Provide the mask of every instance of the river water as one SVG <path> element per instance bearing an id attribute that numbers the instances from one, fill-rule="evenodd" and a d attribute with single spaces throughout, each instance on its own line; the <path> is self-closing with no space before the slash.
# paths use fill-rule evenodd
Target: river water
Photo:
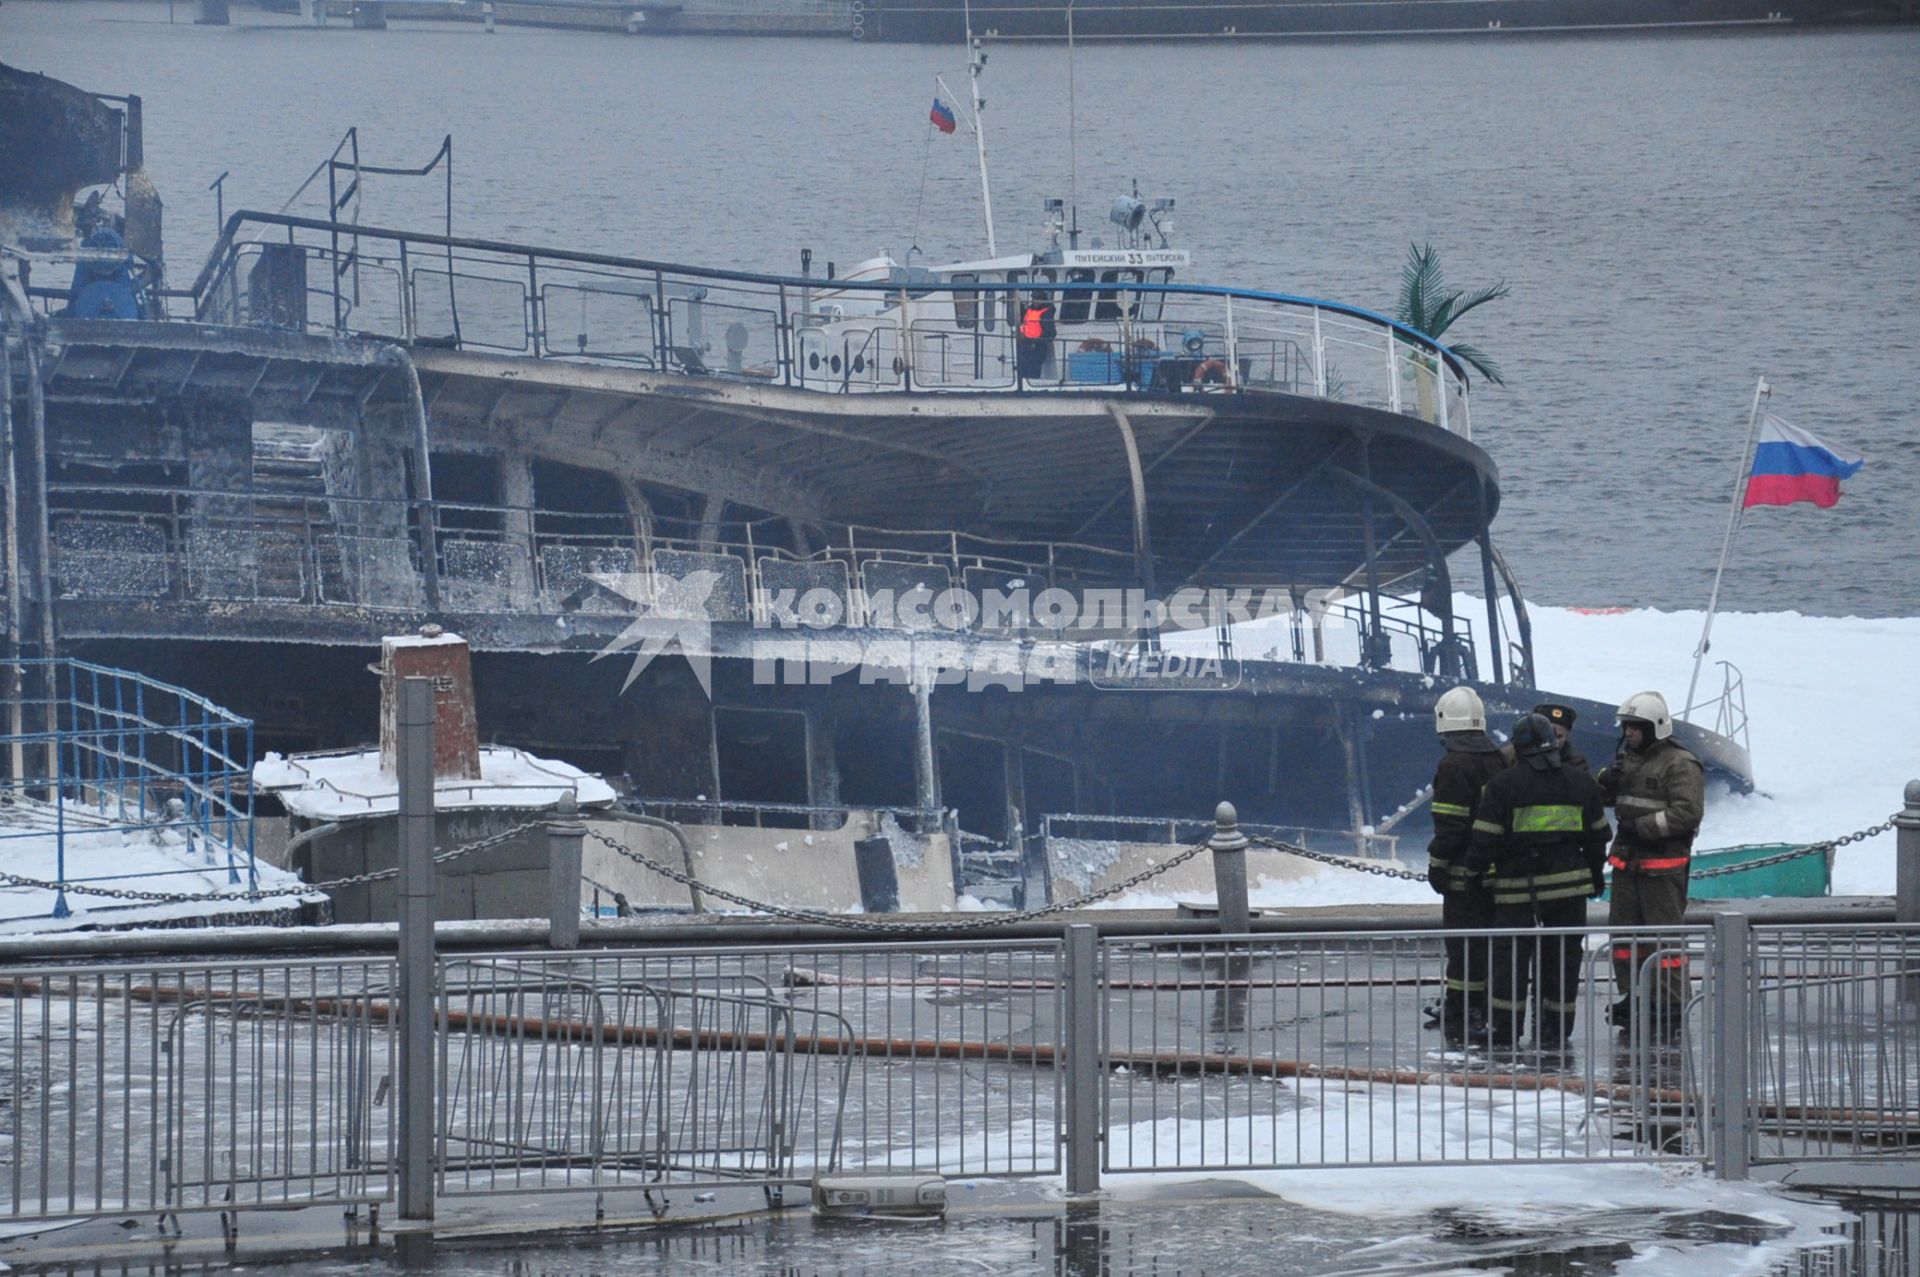
<path id="1" fill-rule="evenodd" d="M 1099 226 L 1114 194 L 1177 197 L 1177 242 L 1197 255 L 1191 278 L 1309 294 L 1390 310 L 1409 242 L 1439 245 L 1452 284 L 1508 280 L 1513 294 L 1469 316 L 1454 332 L 1501 362 L 1509 385 L 1478 388 L 1473 423 L 1504 477 L 1498 537 L 1534 600 L 1578 606 L 1702 607 L 1718 552 L 1756 377 L 1771 379 L 1775 412 L 1870 459 L 1837 508 L 1758 509 L 1746 519 L 1723 598 L 1731 609 L 1865 615 L 1920 614 L 1920 420 L 1914 390 L 1920 374 L 1920 30 L 1083 48 L 1072 63 L 1060 48 L 992 47 L 984 81 L 1000 245 L 1039 246 L 1042 197 L 1078 195 L 1083 225 Z M 840 263 L 916 244 L 934 259 L 983 255 L 980 196 L 970 139 L 927 130 L 936 73 L 962 86 L 960 50 L 831 40 L 663 39 L 436 24 L 314 31 L 236 4 L 232 28 L 169 25 L 165 4 L 12 0 L 0 8 L 0 58 L 102 91 L 145 98 L 148 167 L 167 202 L 173 276 L 190 279 L 214 236 L 213 179 L 227 170 L 226 207 L 279 208 L 352 124 L 369 162 L 419 163 L 454 134 L 456 232 L 697 263 L 796 272 L 801 245 Z M 436 227 L 435 191 L 370 181 L 360 218 L 374 224 Z"/>

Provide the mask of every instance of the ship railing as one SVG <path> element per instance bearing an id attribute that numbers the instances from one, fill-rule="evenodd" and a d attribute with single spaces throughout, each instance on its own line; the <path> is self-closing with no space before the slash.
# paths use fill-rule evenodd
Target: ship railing
<path id="1" fill-rule="evenodd" d="M 1167 393 L 1285 393 L 1346 402 L 1412 416 L 1470 438 L 1467 370 L 1447 348 L 1377 312 L 1311 297 L 1217 286 L 1132 281 L 1073 283 L 846 280 L 757 274 L 243 211 L 234 215 L 194 286 L 168 295 L 178 315 L 203 322 L 356 336 L 505 356 L 576 360 L 834 393 L 972 393 L 1004 391 Z M 1017 316 L 1033 300 L 1056 306 L 1056 332 L 1039 360 L 1022 360 Z M 46 288 L 48 305 L 65 294 Z"/>
<path id="2" fill-rule="evenodd" d="M 71 601 L 247 602 L 291 608 L 408 612 L 437 607 L 456 614 L 559 617 L 573 614 L 623 616 L 658 608 L 677 584 L 711 581 L 698 603 L 706 620 L 781 630 L 861 627 L 1073 642 L 1132 636 L 1141 624 L 1128 618 L 1138 582 L 1131 553 L 1086 543 L 1002 540 L 957 532 L 844 526 L 809 532 L 783 518 L 731 519 L 706 527 L 696 520 L 613 511 L 160 486 L 49 483 L 51 568 L 57 597 Z M 1313 608 L 1288 606 L 1283 660 L 1476 678 L 1479 667 L 1472 623 L 1456 616 L 1451 633 L 1415 599 L 1383 595 L 1377 623 L 1371 608 L 1351 600 Z M 1049 628 L 1040 596 L 1065 590 L 1076 612 L 1063 628 Z M 1198 618 L 1175 623 L 1216 626 L 1210 597 Z"/>
<path id="3" fill-rule="evenodd" d="M 0 915 L 68 917 L 73 910 L 66 889 L 76 886 L 135 887 L 153 880 L 187 877 L 250 889 L 257 886 L 249 780 L 253 757 L 253 723 L 185 689 L 126 670 L 65 658 L 0 661 L 0 853 L 14 873 L 57 884 L 48 900 L 45 889 L 28 889 L 29 911 L 0 907 Z M 125 849 L 134 842 L 170 853 L 131 863 Z"/>
<path id="4" fill-rule="evenodd" d="M 1723 677 L 1720 693 L 1710 699 L 1689 705 L 1679 716 L 1688 722 L 1698 724 L 1706 722 L 1710 712 L 1713 732 L 1722 737 L 1738 741 L 1742 748 L 1750 750 L 1750 743 L 1743 673 L 1728 661 L 1716 661 Z"/>

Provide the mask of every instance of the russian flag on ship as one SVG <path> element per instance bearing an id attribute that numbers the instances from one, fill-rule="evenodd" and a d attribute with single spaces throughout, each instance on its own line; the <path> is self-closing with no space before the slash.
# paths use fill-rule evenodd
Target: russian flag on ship
<path id="1" fill-rule="evenodd" d="M 932 124 L 942 133 L 951 134 L 956 131 L 957 121 L 953 111 L 936 96 L 933 101 L 929 117 Z"/>
<path id="2" fill-rule="evenodd" d="M 1854 475 L 1864 463 L 1864 457 L 1827 443 L 1769 412 L 1762 421 L 1742 505 L 1743 509 L 1760 505 L 1783 506 L 1807 500 L 1823 508 L 1835 506 L 1840 496 L 1840 481 Z"/>

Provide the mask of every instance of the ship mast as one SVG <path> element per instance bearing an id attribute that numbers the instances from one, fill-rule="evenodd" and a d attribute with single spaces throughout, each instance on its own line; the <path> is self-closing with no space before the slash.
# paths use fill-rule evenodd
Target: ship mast
<path id="1" fill-rule="evenodd" d="M 981 115 L 984 105 L 980 90 L 980 74 L 985 62 L 985 57 L 972 33 L 970 4 L 967 0 L 964 9 L 965 33 L 972 100 L 972 128 L 976 140 L 989 258 L 997 257 L 986 149 Z"/>

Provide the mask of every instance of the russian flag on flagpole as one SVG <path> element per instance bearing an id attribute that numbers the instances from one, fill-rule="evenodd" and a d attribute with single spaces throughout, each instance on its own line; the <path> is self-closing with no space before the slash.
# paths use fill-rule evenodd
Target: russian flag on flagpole
<path id="1" fill-rule="evenodd" d="M 929 118 L 934 127 L 944 134 L 951 134 L 956 131 L 957 121 L 953 111 L 936 96 L 933 100 Z"/>
<path id="2" fill-rule="evenodd" d="M 1840 482 L 1856 473 L 1865 462 L 1861 456 L 1823 441 L 1768 411 L 1762 420 L 1741 508 L 1763 505 L 1783 506 L 1807 500 L 1822 508 L 1833 507 L 1840 497 Z"/>

